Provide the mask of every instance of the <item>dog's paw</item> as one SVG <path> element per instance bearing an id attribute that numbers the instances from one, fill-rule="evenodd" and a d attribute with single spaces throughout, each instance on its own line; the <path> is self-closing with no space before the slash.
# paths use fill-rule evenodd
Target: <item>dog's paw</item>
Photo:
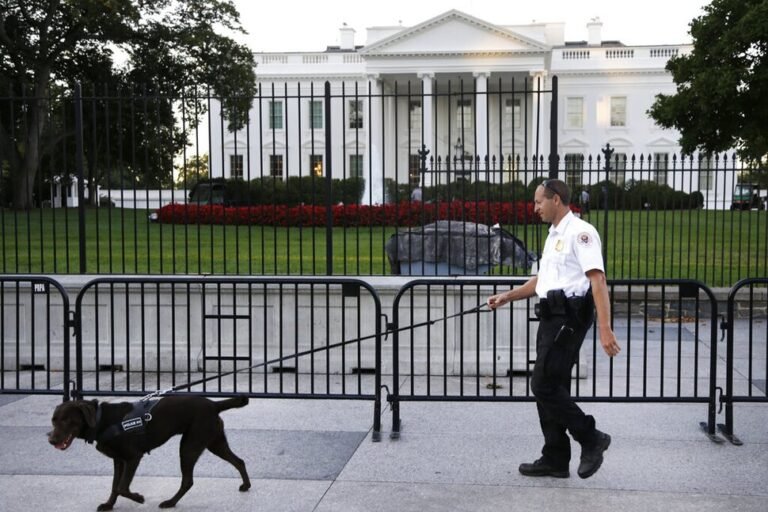
<path id="1" fill-rule="evenodd" d="M 113 505 L 108 503 L 102 503 L 104 504 L 100 504 L 97 508 L 97 511 L 109 511 L 113 509 Z"/>
<path id="2" fill-rule="evenodd" d="M 241 492 L 245 492 L 247 491 L 251 488 L 251 484 L 249 483 L 244 483 L 239 487 L 239 491 Z"/>
<path id="3" fill-rule="evenodd" d="M 175 502 L 171 500 L 167 500 L 165 501 L 160 503 L 159 508 L 171 508 L 175 507 Z"/>
<path id="4" fill-rule="evenodd" d="M 143 504 L 145 500 L 143 496 L 141 494 L 128 491 L 129 492 L 121 492 L 120 495 L 126 498 L 138 503 Z"/>

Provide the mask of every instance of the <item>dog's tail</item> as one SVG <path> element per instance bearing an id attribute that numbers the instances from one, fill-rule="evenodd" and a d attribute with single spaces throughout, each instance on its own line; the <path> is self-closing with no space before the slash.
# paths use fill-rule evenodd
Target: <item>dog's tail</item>
<path id="1" fill-rule="evenodd" d="M 218 412 L 221 412 L 230 409 L 234 408 L 238 408 L 246 406 L 249 402 L 249 398 L 245 396 L 238 396 L 235 397 L 215 402 Z"/>

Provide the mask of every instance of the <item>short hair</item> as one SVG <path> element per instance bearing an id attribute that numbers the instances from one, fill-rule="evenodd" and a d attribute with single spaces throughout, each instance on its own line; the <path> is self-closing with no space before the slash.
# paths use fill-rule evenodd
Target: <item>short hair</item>
<path id="1" fill-rule="evenodd" d="M 567 184 L 561 180 L 557 179 L 546 179 L 540 184 L 544 189 L 545 196 L 548 198 L 552 198 L 556 194 L 560 197 L 561 201 L 564 205 L 570 205 L 571 191 Z"/>

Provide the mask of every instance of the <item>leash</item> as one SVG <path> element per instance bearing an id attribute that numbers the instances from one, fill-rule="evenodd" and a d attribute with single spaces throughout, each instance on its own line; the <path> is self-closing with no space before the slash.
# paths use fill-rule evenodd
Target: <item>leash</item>
<path id="1" fill-rule="evenodd" d="M 289 355 L 254 364 L 248 367 L 217 374 L 191 382 L 179 385 L 163 390 L 157 390 L 147 395 L 139 400 L 145 401 L 213 380 L 272 364 L 298 358 L 315 353 L 345 346 L 349 344 L 356 343 L 382 335 L 386 338 L 389 334 L 406 330 L 410 330 L 448 320 L 452 318 L 474 313 L 491 312 L 491 310 L 483 311 L 483 309 L 487 307 L 487 303 L 481 303 L 475 307 L 450 315 L 395 329 L 389 328 L 385 331 L 381 333 L 352 339 L 303 351 Z"/>

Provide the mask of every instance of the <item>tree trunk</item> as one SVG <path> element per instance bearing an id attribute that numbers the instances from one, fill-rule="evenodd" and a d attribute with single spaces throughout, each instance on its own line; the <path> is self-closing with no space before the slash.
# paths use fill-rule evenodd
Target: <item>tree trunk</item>
<path id="1" fill-rule="evenodd" d="M 28 210 L 34 206 L 34 200 L 33 196 L 35 179 L 40 165 L 40 140 L 44 129 L 48 104 L 46 92 L 50 72 L 45 68 L 38 73 L 34 89 L 34 95 L 29 102 L 29 118 L 26 131 L 25 140 L 23 141 L 24 149 L 22 162 L 14 178 L 13 207 L 17 209 Z"/>

